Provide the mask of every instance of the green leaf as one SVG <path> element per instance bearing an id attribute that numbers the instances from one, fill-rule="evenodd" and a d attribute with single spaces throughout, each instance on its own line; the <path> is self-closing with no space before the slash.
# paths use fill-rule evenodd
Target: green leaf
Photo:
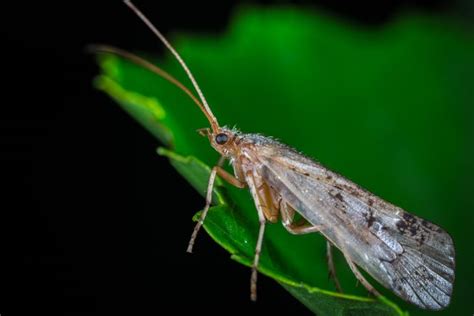
<path id="1" fill-rule="evenodd" d="M 290 236 L 281 229 L 267 231 L 263 247 L 268 250 L 263 252 L 260 260 L 259 271 L 264 274 L 276 280 L 293 295 L 314 312 L 319 315 L 385 315 L 404 314 L 392 303 L 382 304 L 371 299 L 336 293 L 318 288 L 302 281 L 296 269 L 300 269 L 298 261 L 309 256 L 304 253 L 304 248 L 299 236 Z M 258 222 L 245 216 L 246 212 L 237 205 L 232 207 L 221 197 L 225 195 L 225 188 L 221 183 L 216 185 L 216 193 L 219 198 L 216 206 L 211 208 L 204 223 L 204 227 L 211 237 L 224 248 L 232 254 L 232 259 L 250 267 L 253 261 L 256 241 L 256 233 L 258 229 Z M 160 147 L 159 153 L 170 158 L 172 164 L 200 193 L 205 189 L 210 172 L 210 168 L 193 157 L 183 157 Z M 310 248 L 314 242 L 312 238 L 305 241 Z M 200 213 L 196 213 L 194 220 L 198 220 Z M 321 260 L 317 260 L 317 264 L 325 264 Z"/>
<path id="2" fill-rule="evenodd" d="M 474 42 L 471 34 L 456 22 L 440 16 L 406 15 L 378 30 L 371 30 L 345 23 L 314 12 L 288 8 L 266 10 L 247 8 L 238 12 L 228 32 L 222 35 L 178 36 L 172 40 L 194 73 L 219 121 L 238 125 L 243 131 L 275 136 L 390 201 L 445 228 L 454 238 L 459 260 L 453 302 L 444 313 L 454 315 L 471 313 L 468 294 L 473 279 L 471 269 L 474 263 L 471 245 L 460 243 L 470 231 L 473 221 L 472 212 L 465 211 L 474 208 L 468 189 L 474 176 L 474 152 L 472 142 L 474 120 L 472 79 L 474 75 Z M 200 193 L 204 194 L 210 168 L 219 156 L 195 130 L 209 125 L 199 109 L 178 89 L 150 72 L 117 57 L 103 54 L 98 57 L 103 72 L 96 80 L 96 86 L 117 100 L 119 104 L 173 151 L 161 149 L 160 153 L 169 157 L 172 164 Z M 336 267 L 346 295 L 335 293 L 333 284 L 328 280 L 324 254 L 325 245 L 322 237 L 316 234 L 291 236 L 278 224 L 267 226 L 260 271 L 273 278 L 310 309 L 319 315 L 359 315 L 402 314 L 401 309 L 389 301 L 371 301 L 362 287 L 357 288 L 353 277 L 341 256 L 336 253 Z M 248 265 L 253 257 L 258 222 L 255 209 L 248 193 L 219 182 L 214 193 L 215 206 L 210 211 L 204 227 L 214 240 L 230 252 L 236 261 Z M 174 59 L 168 58 L 165 62 L 149 58 L 183 81 L 188 82 Z M 405 303 L 382 289 L 383 293 L 415 315 L 426 313 Z"/>

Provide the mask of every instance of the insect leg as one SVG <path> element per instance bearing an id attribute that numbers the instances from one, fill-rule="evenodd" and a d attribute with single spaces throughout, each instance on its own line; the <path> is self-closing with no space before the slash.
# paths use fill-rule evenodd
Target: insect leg
<path id="1" fill-rule="evenodd" d="M 281 207 L 282 223 L 287 230 L 289 232 L 296 235 L 310 233 L 318 232 L 322 229 L 322 225 L 312 225 L 308 223 L 300 224 L 295 224 L 293 220 L 294 218 L 295 210 L 289 205 L 285 202 L 283 202 Z"/>
<path id="2" fill-rule="evenodd" d="M 339 248 L 343 254 L 351 270 L 354 274 L 357 280 L 372 294 L 376 297 L 382 296 L 381 295 L 364 277 L 360 272 L 348 254 L 348 253 L 345 249 L 344 243 L 340 241 L 337 237 L 338 236 L 334 236 L 336 239 L 334 244 L 337 244 Z"/>
<path id="3" fill-rule="evenodd" d="M 257 191 L 257 187 L 255 183 L 255 179 L 252 171 L 246 172 L 246 180 L 255 203 L 259 219 L 259 232 L 255 250 L 254 261 L 252 267 L 250 288 L 251 300 L 256 302 L 257 296 L 257 269 L 261 252 L 266 221 L 265 216 L 261 202 Z"/>
<path id="4" fill-rule="evenodd" d="M 348 255 L 346 255 L 345 251 L 341 249 L 350 268 L 359 282 L 372 294 L 376 297 L 381 296 L 381 295 L 364 277 L 360 272 L 354 263 Z"/>
<path id="5" fill-rule="evenodd" d="M 213 167 L 209 178 L 206 196 L 206 204 L 196 225 L 191 236 L 187 249 L 187 253 L 192 253 L 193 248 L 196 237 L 203 223 L 212 202 L 212 195 L 215 179 L 217 174 L 225 180 L 236 187 L 243 188 L 246 186 L 246 183 L 241 181 L 230 174 L 219 166 L 223 163 L 223 159 L 220 159 L 217 166 Z"/>
<path id="6" fill-rule="evenodd" d="M 302 225 L 294 224 L 293 220 L 295 212 L 295 210 L 285 202 L 281 206 L 282 222 L 284 226 L 290 233 L 295 234 L 302 234 L 316 232 L 320 231 L 322 229 L 322 225 L 318 225 L 316 226 L 306 223 Z M 332 247 L 331 243 L 327 240 L 327 261 L 329 269 L 329 275 L 333 280 L 335 284 L 337 291 L 342 293 L 342 290 L 339 281 L 337 277 L 332 254 Z"/>
<path id="7" fill-rule="evenodd" d="M 336 288 L 338 292 L 342 293 L 342 289 L 339 281 L 337 277 L 333 258 L 332 246 L 331 242 L 327 239 L 327 252 L 326 250 L 327 261 L 329 272 L 329 277 L 334 281 L 335 285 Z"/>
<path id="8" fill-rule="evenodd" d="M 258 177 L 254 178 L 257 189 L 257 193 L 259 197 L 263 212 L 266 220 L 272 223 L 276 223 L 278 221 L 278 217 L 280 208 L 281 197 L 265 182 L 264 182 L 262 178 Z"/>
<path id="9" fill-rule="evenodd" d="M 187 251 L 188 253 L 192 253 L 192 251 L 197 234 L 203 223 L 208 211 L 212 201 L 212 194 L 215 180 L 217 172 L 217 168 L 215 166 L 211 171 L 209 179 L 206 196 L 206 202 L 205 206 L 197 223 L 196 224 L 187 247 Z"/>
<path id="10" fill-rule="evenodd" d="M 232 185 L 238 188 L 245 188 L 247 185 L 247 183 L 238 179 L 219 166 L 217 166 L 213 167 L 217 169 L 217 174 L 227 182 Z"/>

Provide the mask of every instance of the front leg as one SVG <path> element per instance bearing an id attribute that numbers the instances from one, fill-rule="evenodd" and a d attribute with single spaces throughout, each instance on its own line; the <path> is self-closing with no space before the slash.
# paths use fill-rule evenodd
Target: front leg
<path id="1" fill-rule="evenodd" d="M 206 196 L 206 203 L 204 208 L 198 221 L 195 226 L 187 248 L 187 253 L 192 253 L 193 248 L 196 237 L 200 229 L 203 224 L 206 217 L 209 209 L 212 202 L 212 194 L 214 186 L 216 175 L 218 175 L 226 181 L 231 184 L 239 188 L 244 188 L 247 184 L 236 178 L 230 174 L 221 167 L 223 161 L 222 156 L 217 165 L 212 168 L 209 179 L 208 184 Z"/>

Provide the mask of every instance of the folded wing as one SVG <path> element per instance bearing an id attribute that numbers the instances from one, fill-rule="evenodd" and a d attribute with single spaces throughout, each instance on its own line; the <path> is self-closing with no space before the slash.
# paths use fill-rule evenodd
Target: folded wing
<path id="1" fill-rule="evenodd" d="M 274 142 L 269 146 L 261 143 L 258 151 L 262 166 L 260 172 L 267 182 L 279 192 L 285 200 L 289 203 L 307 220 L 313 224 L 323 226 L 322 234 L 344 252 L 359 266 L 370 274 L 373 278 L 405 300 L 426 309 L 437 310 L 445 308 L 450 302 L 454 279 L 455 253 L 452 239 L 446 232 L 436 225 L 409 213 L 379 198 L 339 175 L 328 170 L 319 164 L 282 145 L 276 146 Z"/>

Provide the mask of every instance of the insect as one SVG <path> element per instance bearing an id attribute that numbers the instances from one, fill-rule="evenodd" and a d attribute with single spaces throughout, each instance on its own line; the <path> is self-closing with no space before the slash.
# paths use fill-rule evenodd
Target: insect
<path id="1" fill-rule="evenodd" d="M 145 67 L 173 83 L 191 97 L 203 112 L 210 124 L 210 128 L 201 129 L 200 133 L 208 138 L 212 147 L 222 156 L 210 174 L 206 196 L 206 204 L 192 234 L 187 251 L 191 253 L 197 235 L 205 219 L 211 204 L 214 183 L 217 175 L 238 188 L 248 188 L 254 201 L 259 221 L 259 228 L 251 274 L 250 291 L 252 300 L 256 300 L 257 272 L 266 223 L 276 223 L 280 218 L 284 227 L 293 234 L 319 233 L 326 238 L 329 269 L 339 290 L 332 257 L 332 246 L 337 247 L 341 251 L 354 275 L 367 290 L 376 296 L 381 295 L 362 275 L 358 267 L 362 268 L 381 284 L 403 299 L 424 309 L 439 310 L 448 306 L 452 295 L 455 269 L 455 249 L 450 235 L 438 226 L 409 213 L 369 192 L 347 179 L 285 145 L 270 138 L 257 134 L 246 134 L 219 125 L 193 75 L 178 53 L 142 12 L 129 1 L 124 1 L 165 45 L 177 59 L 187 74 L 197 92 L 199 99 L 173 77 L 160 68 L 133 54 L 109 46 L 97 46 L 95 50 L 117 54 Z M 225 160 L 230 160 L 234 174 L 230 174 L 221 167 Z M 294 220 L 296 212 L 304 219 L 303 224 Z"/>

